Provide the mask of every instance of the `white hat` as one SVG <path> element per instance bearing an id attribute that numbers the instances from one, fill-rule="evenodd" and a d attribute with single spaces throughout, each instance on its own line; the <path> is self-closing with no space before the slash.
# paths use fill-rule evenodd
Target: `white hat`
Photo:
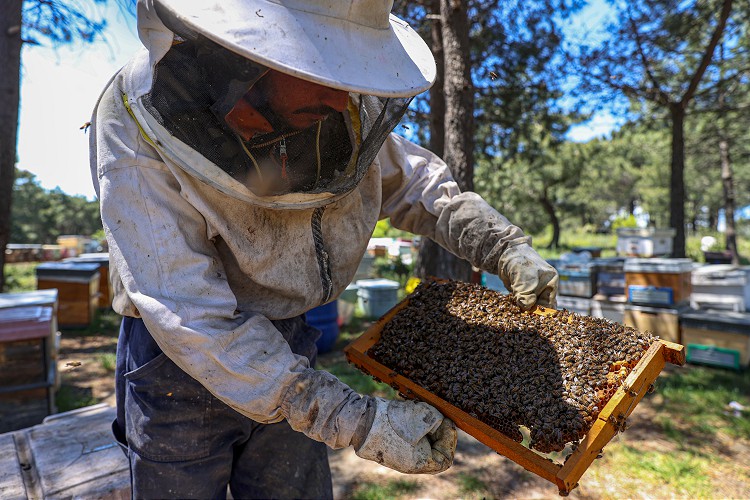
<path id="1" fill-rule="evenodd" d="M 435 61 L 428 46 L 407 23 L 389 14 L 394 0 L 153 0 L 181 23 L 228 49 L 270 68 L 307 80 L 352 92 L 388 97 L 408 97 L 423 92 L 431 86 L 436 74 Z"/>

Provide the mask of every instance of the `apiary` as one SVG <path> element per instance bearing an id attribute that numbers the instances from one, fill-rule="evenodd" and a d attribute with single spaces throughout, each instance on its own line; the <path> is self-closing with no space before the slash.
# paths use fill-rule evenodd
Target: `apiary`
<path id="1" fill-rule="evenodd" d="M 591 299 L 591 316 L 599 318 L 605 318 L 613 322 L 622 323 L 624 322 L 624 318 L 626 303 L 626 297 L 623 295 L 609 295 L 609 296 L 598 294 Z"/>
<path id="2" fill-rule="evenodd" d="M 109 279 L 109 253 L 85 253 L 71 258 L 65 259 L 64 262 L 91 263 L 97 263 L 99 267 L 99 287 L 98 292 L 99 294 L 98 307 L 104 309 L 112 307 L 112 297 L 110 292 Z"/>
<path id="3" fill-rule="evenodd" d="M 689 302 L 692 289 L 691 278 L 693 263 L 691 259 L 627 259 L 624 265 L 626 284 L 626 294 L 630 303 L 665 307 L 681 305 Z"/>
<path id="4" fill-rule="evenodd" d="M 389 383 L 405 397 L 430 403 L 455 422 L 457 426 L 491 448 L 558 486 L 561 493 L 567 494 L 611 438 L 624 428 L 625 421 L 667 362 L 684 364 L 683 347 L 609 321 L 551 309 L 538 308 L 532 313 L 522 311 L 510 297 L 477 285 L 449 281 L 423 284 L 344 350 L 349 361 L 377 379 Z M 561 464 L 551 460 L 547 452 L 571 450 Z M 529 447 L 523 445 L 524 431 L 529 435 Z"/>
<path id="5" fill-rule="evenodd" d="M 682 337 L 687 350 L 687 361 L 738 369 L 750 366 L 750 313 L 723 311 L 712 311 L 692 310 L 683 314 L 680 319 L 682 328 Z"/>
<path id="6" fill-rule="evenodd" d="M 640 331 L 650 331 L 657 335 L 662 339 L 672 342 L 681 343 L 680 315 L 689 309 L 688 307 L 672 308 L 652 307 L 642 306 L 626 303 L 624 309 L 623 323 Z"/>
<path id="7" fill-rule="evenodd" d="M 673 249 L 673 241 L 676 231 L 671 228 L 664 229 L 648 228 L 617 228 L 617 235 L 618 238 L 616 248 L 617 254 L 621 256 L 649 258 L 668 255 L 672 253 Z"/>
<path id="8" fill-rule="evenodd" d="M 595 293 L 596 281 L 596 269 L 591 261 L 579 262 L 567 262 L 557 261 L 556 266 L 559 276 L 559 284 L 558 291 L 559 295 L 588 298 L 592 297 Z"/>
<path id="9" fill-rule="evenodd" d="M 99 264 L 94 262 L 56 262 L 39 264 L 36 269 L 37 283 L 37 289 L 57 289 L 59 298 L 58 315 L 58 326 L 63 327 L 84 327 L 90 324 L 99 302 Z"/>
<path id="10" fill-rule="evenodd" d="M 615 295 L 624 295 L 626 286 L 625 281 L 625 272 L 624 270 L 625 258 L 601 258 L 592 261 L 596 269 L 597 277 L 596 288 L 597 294 L 608 296 Z"/>
<path id="11" fill-rule="evenodd" d="M 40 423 L 43 418 L 56 411 L 54 398 L 58 377 L 56 362 L 58 347 L 58 339 L 55 320 L 56 300 L 56 291 L 52 290 L 47 293 L 32 292 L 28 293 L 0 294 L 0 433 Z"/>
<path id="12" fill-rule="evenodd" d="M 559 295 L 557 298 L 557 304 L 559 309 L 564 309 L 579 314 L 586 315 L 590 315 L 592 303 L 591 299 L 571 296 Z"/>
<path id="13" fill-rule="evenodd" d="M 750 266 L 736 266 L 729 264 L 710 265 L 696 266 L 693 270 L 691 279 L 692 283 L 691 307 L 698 309 L 716 309 L 743 312 L 750 308 Z"/>

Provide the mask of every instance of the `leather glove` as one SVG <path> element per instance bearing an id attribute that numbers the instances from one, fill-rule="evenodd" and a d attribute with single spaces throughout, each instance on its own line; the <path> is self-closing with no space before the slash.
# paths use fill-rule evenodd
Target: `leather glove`
<path id="1" fill-rule="evenodd" d="M 499 258 L 499 268 L 498 275 L 516 300 L 525 310 L 530 310 L 535 304 L 556 309 L 556 298 L 559 278 L 556 269 L 547 262 L 527 243 L 523 243 L 506 248 Z"/>
<path id="2" fill-rule="evenodd" d="M 444 471 L 452 465 L 457 441 L 457 433 L 455 424 L 430 405 L 421 402 L 388 400 L 380 398 L 371 398 L 376 407 L 372 424 L 363 442 L 355 444 L 355 452 L 359 457 L 377 462 L 385 466 L 403 473 L 416 474 L 434 474 Z"/>

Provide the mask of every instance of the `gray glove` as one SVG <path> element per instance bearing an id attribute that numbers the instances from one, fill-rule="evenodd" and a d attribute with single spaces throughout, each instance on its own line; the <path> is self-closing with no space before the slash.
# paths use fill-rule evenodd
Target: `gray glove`
<path id="1" fill-rule="evenodd" d="M 500 256 L 498 274 L 507 288 L 518 302 L 524 309 L 529 310 L 536 304 L 556 309 L 556 298 L 559 278 L 556 269 L 547 262 L 528 244 L 524 243 L 508 247 Z"/>
<path id="2" fill-rule="evenodd" d="M 368 396 L 361 396 L 328 372 L 306 369 L 289 388 L 282 402 L 282 413 L 292 428 L 335 449 L 352 445 L 357 455 L 404 473 L 437 473 L 446 469 L 452 464 L 457 438 L 457 432 L 452 421 L 443 417 L 440 412 L 428 404 L 409 401 L 391 401 Z"/>
<path id="3" fill-rule="evenodd" d="M 359 457 L 375 461 L 385 466 L 403 473 L 416 474 L 434 474 L 444 471 L 452 465 L 457 441 L 457 433 L 455 424 L 430 405 L 421 402 L 386 400 L 379 398 L 373 398 L 376 406 L 373 422 L 364 440 L 359 446 L 355 445 L 355 452 Z"/>

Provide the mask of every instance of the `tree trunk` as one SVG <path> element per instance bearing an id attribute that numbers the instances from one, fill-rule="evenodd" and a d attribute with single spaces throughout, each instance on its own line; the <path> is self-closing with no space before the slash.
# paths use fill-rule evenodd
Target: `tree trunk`
<path id="1" fill-rule="evenodd" d="M 11 201 L 15 172 L 19 103 L 20 79 L 20 58 L 22 43 L 21 34 L 22 8 L 23 0 L 2 0 L 0 4 L 0 66 L 3 70 L 0 79 L 0 292 L 4 290 L 5 282 L 4 266 L 5 262 L 5 250 L 10 238 L 11 226 Z"/>
<path id="2" fill-rule="evenodd" d="M 470 52 L 468 30 L 469 23 L 465 3 L 457 0 L 440 0 L 441 28 L 441 35 L 444 58 L 444 77 L 443 94 L 445 101 L 445 112 L 444 117 L 445 129 L 443 158 L 449 166 L 454 177 L 462 191 L 473 191 L 473 131 L 474 89 L 471 77 Z M 416 271 L 417 275 L 423 277 L 436 277 L 472 281 L 471 264 L 454 256 L 433 242 L 424 241 L 420 251 Z M 433 120 L 438 119 L 439 115 L 433 114 Z M 436 36 L 433 32 L 433 45 Z"/>
<path id="3" fill-rule="evenodd" d="M 553 204 L 546 195 L 539 200 L 539 202 L 548 215 L 553 228 L 553 233 L 552 238 L 547 248 L 551 249 L 559 248 L 560 242 L 560 235 L 561 233 L 560 222 L 555 210 L 554 204 Z"/>
<path id="4" fill-rule="evenodd" d="M 685 206 L 684 167 L 684 128 L 685 110 L 678 102 L 670 105 L 672 125 L 671 164 L 670 189 L 670 227 L 674 228 L 676 232 L 673 244 L 673 257 L 682 258 L 686 256 Z"/>
<path id="5" fill-rule="evenodd" d="M 735 202 L 732 165 L 730 155 L 730 148 L 727 130 L 726 103 L 726 91 L 724 85 L 724 45 L 720 43 L 719 50 L 719 55 L 721 66 L 721 76 L 722 80 L 719 87 L 720 89 L 718 97 L 719 103 L 719 149 L 724 206 L 726 226 L 725 234 L 726 244 L 726 250 L 731 253 L 732 264 L 739 265 L 740 261 L 740 257 L 737 245 L 737 236 L 734 213 L 735 211 Z"/>
<path id="6" fill-rule="evenodd" d="M 431 0 L 429 3 L 429 8 L 434 17 L 432 17 L 430 45 L 436 64 L 437 69 L 435 81 L 429 92 L 430 114 L 430 150 L 437 155 L 442 158 L 444 154 L 445 134 L 445 98 L 443 86 L 444 84 L 444 55 L 442 35 L 442 22 L 439 15 L 440 11 L 440 0 Z"/>
<path id="7" fill-rule="evenodd" d="M 741 262 L 737 246 L 735 218 L 735 202 L 733 180 L 733 174 L 729 151 L 729 142 L 722 130 L 719 146 L 724 204 L 726 227 L 725 233 L 726 241 L 726 249 L 732 254 L 732 263 L 737 265 Z"/>

